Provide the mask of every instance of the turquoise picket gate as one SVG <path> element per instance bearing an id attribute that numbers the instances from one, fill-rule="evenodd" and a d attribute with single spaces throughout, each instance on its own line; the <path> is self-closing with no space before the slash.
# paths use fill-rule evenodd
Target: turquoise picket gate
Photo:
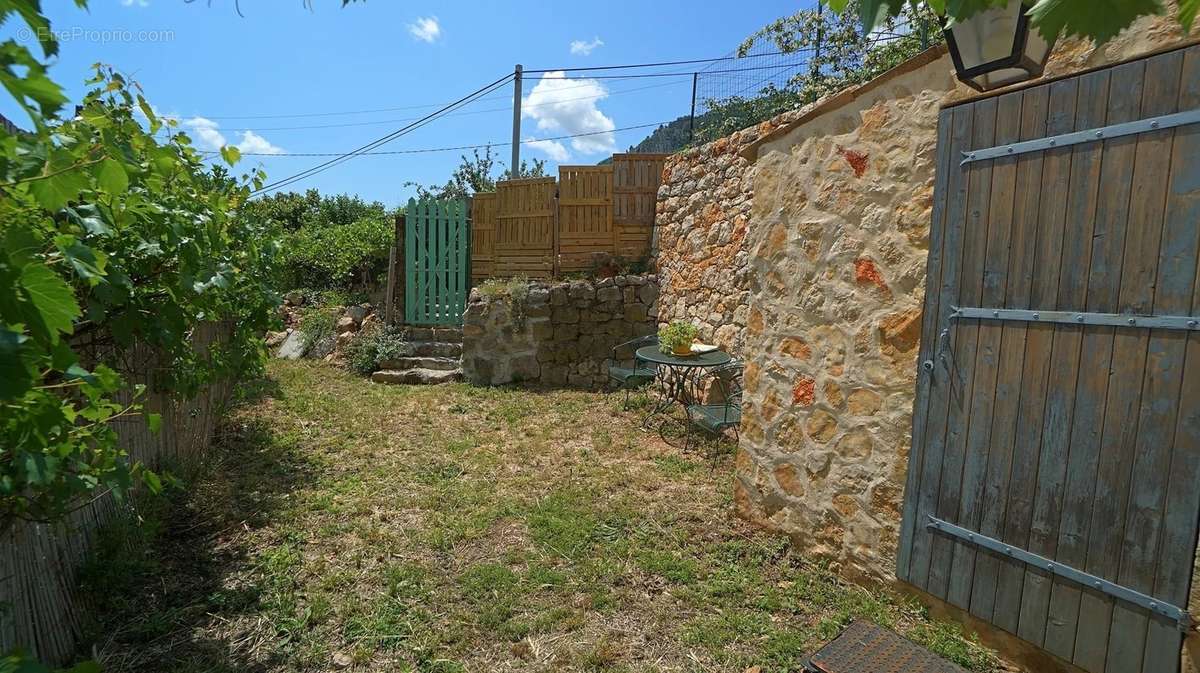
<path id="1" fill-rule="evenodd" d="M 470 234 L 469 230 L 468 203 L 464 200 L 423 200 L 409 199 L 405 215 L 405 323 L 419 325 L 461 325 L 469 288 Z"/>

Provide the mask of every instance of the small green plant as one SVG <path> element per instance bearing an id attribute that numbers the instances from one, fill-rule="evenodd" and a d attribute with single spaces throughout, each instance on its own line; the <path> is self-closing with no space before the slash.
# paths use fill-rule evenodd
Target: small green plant
<path id="1" fill-rule="evenodd" d="M 676 321 L 661 327 L 658 333 L 659 341 L 659 348 L 662 353 L 669 354 L 678 351 L 682 351 L 691 345 L 697 337 L 698 329 L 691 323 Z"/>
<path id="2" fill-rule="evenodd" d="M 341 308 L 318 306 L 302 311 L 299 321 L 299 328 L 303 335 L 305 350 L 311 349 L 315 345 L 332 336 L 335 330 L 337 320 Z"/>
<path id="3" fill-rule="evenodd" d="M 524 311 L 524 304 L 529 292 L 530 282 L 528 278 L 521 276 L 505 279 L 490 278 L 479 286 L 479 291 L 483 296 L 494 299 L 503 299 L 507 302 L 512 313 L 514 323 L 519 327 L 523 327 L 525 318 Z"/>
<path id="4" fill-rule="evenodd" d="M 345 352 L 350 368 L 361 375 L 369 375 L 377 370 L 382 362 L 406 356 L 410 353 L 402 331 L 376 324 L 360 331 L 346 347 Z"/>

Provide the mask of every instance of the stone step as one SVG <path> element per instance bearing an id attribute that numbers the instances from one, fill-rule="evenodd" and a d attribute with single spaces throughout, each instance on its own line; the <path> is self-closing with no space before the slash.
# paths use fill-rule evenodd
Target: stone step
<path id="1" fill-rule="evenodd" d="M 406 340 L 420 342 L 427 341 L 461 343 L 463 338 L 461 327 L 407 327 L 404 332 Z"/>
<path id="2" fill-rule="evenodd" d="M 393 359 L 381 361 L 379 365 L 381 369 L 388 370 L 428 369 L 445 371 L 459 369 L 461 365 L 461 358 L 455 357 L 401 357 Z"/>
<path id="3" fill-rule="evenodd" d="M 393 370 L 387 369 L 374 372 L 371 376 L 371 380 L 377 383 L 390 384 L 429 385 L 446 383 L 458 381 L 462 379 L 461 369 L 447 370 L 438 370 L 418 368 L 403 370 Z"/>
<path id="4" fill-rule="evenodd" d="M 461 357 L 462 351 L 462 346 L 461 342 L 457 343 L 437 341 L 419 341 L 415 340 L 407 343 L 409 350 L 409 355 L 406 357 L 442 357 L 457 358 Z"/>

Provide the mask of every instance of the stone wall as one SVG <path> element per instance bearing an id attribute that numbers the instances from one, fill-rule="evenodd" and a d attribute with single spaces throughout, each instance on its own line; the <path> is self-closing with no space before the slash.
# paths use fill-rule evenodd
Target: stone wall
<path id="1" fill-rule="evenodd" d="M 666 162 L 657 202 L 655 255 L 662 284 L 660 319 L 664 322 L 679 320 L 693 322 L 699 329 L 699 339 L 739 354 L 743 346 L 748 313 L 749 270 L 746 244 L 755 167 L 738 153 L 763 135 L 789 122 L 795 115 L 790 113 L 697 148 L 671 156 Z"/>
<path id="2" fill-rule="evenodd" d="M 805 553 L 827 558 L 847 577 L 888 583 L 894 574 L 902 496 L 909 450 L 933 183 L 938 111 L 943 105 L 975 94 L 956 82 L 949 56 L 932 53 L 862 88 L 803 111 L 792 123 L 760 137 L 745 153 L 758 161 L 741 167 L 740 195 L 746 195 L 746 175 L 752 179 L 749 217 L 738 229 L 749 302 L 741 348 L 748 365 L 735 497 L 739 513 L 767 528 L 790 534 L 803 544 Z M 1074 40 L 1060 45 L 1047 69 L 1047 76 L 1061 75 L 1142 54 L 1182 38 L 1167 19 L 1145 19 L 1100 50 Z"/>
<path id="3" fill-rule="evenodd" d="M 656 331 L 659 293 L 658 277 L 629 275 L 595 280 L 579 280 L 550 283 L 534 282 L 519 286 L 505 285 L 497 292 L 476 288 L 472 290 L 464 317 L 463 336 L 463 372 L 466 380 L 477 385 L 496 385 L 517 382 L 538 383 L 542 385 L 598 389 L 606 385 L 607 378 L 604 360 L 610 356 L 613 346 Z"/>

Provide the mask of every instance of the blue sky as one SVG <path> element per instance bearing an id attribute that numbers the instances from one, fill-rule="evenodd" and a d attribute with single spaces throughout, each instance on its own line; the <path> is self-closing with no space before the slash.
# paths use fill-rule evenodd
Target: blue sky
<path id="1" fill-rule="evenodd" d="M 340 9 L 338 0 L 314 0 L 311 12 L 298 0 L 242 0 L 243 19 L 235 13 L 233 0 L 92 0 L 86 13 L 65 0 L 44 1 L 55 29 L 64 35 L 60 56 L 51 73 L 76 99 L 92 62 L 113 64 L 140 83 L 159 113 L 178 116 L 198 145 L 237 144 L 246 152 L 343 152 L 365 144 L 428 112 L 510 72 L 516 62 L 530 69 L 572 67 L 716 57 L 729 53 L 743 38 L 771 20 L 814 3 L 809 0 L 732 2 L 660 1 L 588 3 L 550 2 L 410 2 L 371 0 Z M 668 121 L 689 111 L 690 77 L 579 81 L 558 79 L 539 81 L 531 74 L 524 82 L 527 110 L 522 125 L 522 138 L 542 138 Z M 413 192 L 404 182 L 442 183 L 457 164 L 460 152 L 359 157 L 291 186 L 349 193 L 396 206 Z M 511 85 L 474 104 L 386 145 L 382 150 L 407 150 L 507 141 L 511 135 Z M 637 129 L 522 147 L 522 157 L 549 158 L 548 165 L 595 162 L 642 139 L 653 129 Z M 271 156 L 242 159 L 263 164 L 271 180 L 283 178 L 326 160 L 312 157 Z M 0 112 L 22 125 L 25 119 L 9 100 L 2 101 Z M 6 36 L 17 28 L 12 21 L 2 29 Z M 508 146 L 496 150 L 507 164 Z"/>

